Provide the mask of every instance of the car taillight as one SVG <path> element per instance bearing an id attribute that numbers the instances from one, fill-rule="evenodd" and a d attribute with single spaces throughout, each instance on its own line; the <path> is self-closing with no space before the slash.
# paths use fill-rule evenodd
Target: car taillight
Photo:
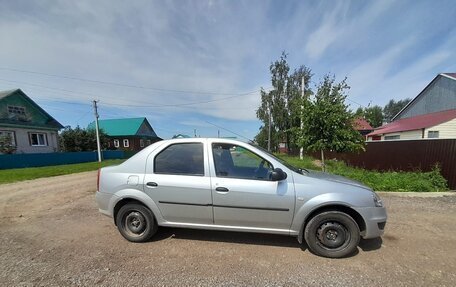
<path id="1" fill-rule="evenodd" d="M 98 169 L 97 178 L 97 191 L 99 191 L 100 179 L 100 177 L 101 169 Z"/>

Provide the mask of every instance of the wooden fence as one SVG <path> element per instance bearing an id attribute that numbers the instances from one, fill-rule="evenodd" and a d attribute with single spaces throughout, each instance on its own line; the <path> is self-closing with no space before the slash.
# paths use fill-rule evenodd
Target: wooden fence
<path id="1" fill-rule="evenodd" d="M 442 176 L 448 181 L 450 189 L 456 190 L 456 139 L 428 139 L 426 140 L 409 140 L 368 142 L 366 148 L 366 152 L 354 153 L 345 153 L 325 152 L 325 158 L 330 159 L 336 158 L 343 161 L 352 166 L 361 167 L 370 170 L 393 170 L 412 171 L 417 170 L 426 171 L 430 171 L 436 164 L 440 164 Z M 311 154 L 316 158 L 320 158 L 320 153 Z"/>

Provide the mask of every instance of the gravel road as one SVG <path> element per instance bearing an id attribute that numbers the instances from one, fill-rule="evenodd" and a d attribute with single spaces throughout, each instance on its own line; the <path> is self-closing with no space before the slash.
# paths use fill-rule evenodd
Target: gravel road
<path id="1" fill-rule="evenodd" d="M 247 286 L 456 286 L 456 195 L 426 198 L 402 196 L 393 194 L 381 194 L 390 214 L 384 239 L 361 241 L 358 254 L 342 259 L 324 259 L 311 254 L 305 247 L 298 244 L 295 238 L 283 236 L 161 228 L 151 242 L 140 244 L 129 243 L 120 236 L 111 219 L 99 214 L 94 199 L 97 172 L 89 172 L 10 184 L 0 185 L 0 286 Z"/>

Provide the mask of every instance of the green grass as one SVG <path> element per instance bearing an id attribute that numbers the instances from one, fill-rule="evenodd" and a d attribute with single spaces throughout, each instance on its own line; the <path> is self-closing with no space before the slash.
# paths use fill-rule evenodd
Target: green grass
<path id="1" fill-rule="evenodd" d="M 8 183 L 39 178 L 55 176 L 75 173 L 96 170 L 100 167 L 100 164 L 97 162 L 89 162 L 85 163 L 62 165 L 42 167 L 25 168 L 17 169 L 0 170 L 0 184 Z M 107 160 L 102 162 L 101 167 L 120 164 L 125 160 L 117 159 L 115 160 Z"/>
<path id="2" fill-rule="evenodd" d="M 377 171 L 373 171 L 347 166 L 343 161 L 328 160 L 326 163 L 327 171 L 331 173 L 347 177 L 361 182 L 377 191 L 422 192 L 432 192 L 448 190 L 447 182 L 440 173 L 440 169 L 436 166 L 431 172 L 423 172 L 417 171 L 413 172 L 393 171 L 387 171 L 383 172 Z M 288 162 L 292 165 L 301 168 L 316 170 L 322 170 L 318 166 L 314 164 L 314 159 L 310 157 L 305 157 L 301 161 L 298 156 L 278 155 L 281 158 Z"/>

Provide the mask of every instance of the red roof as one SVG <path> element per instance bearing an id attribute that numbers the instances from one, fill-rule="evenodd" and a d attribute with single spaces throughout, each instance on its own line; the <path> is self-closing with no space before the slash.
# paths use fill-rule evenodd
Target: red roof
<path id="1" fill-rule="evenodd" d="M 443 74 L 456 79 L 456 73 L 443 73 Z"/>
<path id="2" fill-rule="evenodd" d="M 359 131 L 362 130 L 373 130 L 373 127 L 363 118 L 359 117 L 354 120 L 353 125 L 354 128 Z"/>
<path id="3" fill-rule="evenodd" d="M 456 118 L 456 109 L 452 109 L 454 110 L 450 110 L 420 115 L 414 117 L 406 118 L 394 121 L 379 128 L 368 134 L 367 136 L 371 136 L 384 134 L 405 131 L 417 130 L 434 126 L 448 121 Z"/>

